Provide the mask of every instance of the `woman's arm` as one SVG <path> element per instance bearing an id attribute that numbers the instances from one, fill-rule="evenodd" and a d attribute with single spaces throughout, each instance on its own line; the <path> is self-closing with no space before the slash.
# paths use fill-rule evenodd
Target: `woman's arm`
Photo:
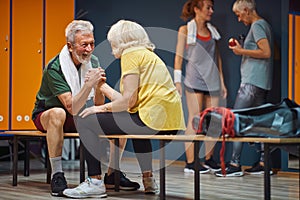
<path id="1" fill-rule="evenodd" d="M 223 70 L 221 69 L 223 68 L 222 65 L 222 61 L 218 45 L 216 45 L 217 60 L 217 64 L 219 72 L 220 79 L 221 89 L 221 96 L 225 99 L 227 96 L 227 89 L 224 82 Z"/>
<path id="2" fill-rule="evenodd" d="M 257 42 L 257 44 L 258 48 L 254 50 L 246 49 L 242 48 L 238 43 L 236 46 L 232 47 L 229 46 L 229 48 L 233 50 L 233 52 L 237 55 L 249 56 L 253 58 L 263 59 L 268 58 L 270 58 L 271 54 L 271 50 L 270 45 L 267 39 L 265 38 L 262 39 Z"/>
<path id="3" fill-rule="evenodd" d="M 101 87 L 102 92 L 106 95 L 109 95 L 112 99 L 112 101 L 103 105 L 90 107 L 81 112 L 79 116 L 84 117 L 85 117 L 92 114 L 100 112 L 118 112 L 125 111 L 134 106 L 136 103 L 138 95 L 139 79 L 139 75 L 137 74 L 129 74 L 124 76 L 122 81 L 123 85 L 123 94 L 121 94 L 117 92 L 112 88 L 105 83 Z"/>
<path id="4" fill-rule="evenodd" d="M 186 25 L 179 27 L 178 33 L 176 49 L 176 53 L 174 63 L 174 82 L 176 86 L 177 90 L 182 97 L 181 77 L 182 71 L 182 67 L 184 52 L 186 43 L 187 31 L 187 27 Z"/>
<path id="5" fill-rule="evenodd" d="M 106 104 L 105 103 L 106 109 L 107 111 L 114 112 L 118 112 L 125 111 L 130 108 L 132 108 L 135 104 L 137 100 L 138 95 L 139 79 L 139 75 L 137 74 L 129 74 L 124 76 L 122 81 L 123 85 L 123 94 L 111 102 Z"/>
<path id="6" fill-rule="evenodd" d="M 176 48 L 176 52 L 174 64 L 174 70 L 182 70 L 182 65 L 184 53 L 185 46 L 186 44 L 187 26 L 185 25 L 186 26 L 181 26 L 178 31 L 177 42 Z"/>
<path id="7" fill-rule="evenodd" d="M 112 101 L 113 101 L 123 96 L 117 91 L 111 87 L 106 83 L 104 83 L 101 87 L 100 89 L 103 94 L 109 99 Z"/>

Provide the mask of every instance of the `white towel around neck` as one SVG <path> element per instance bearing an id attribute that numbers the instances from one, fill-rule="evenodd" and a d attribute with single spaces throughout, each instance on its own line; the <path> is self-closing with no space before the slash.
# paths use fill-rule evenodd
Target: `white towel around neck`
<path id="1" fill-rule="evenodd" d="M 197 25 L 195 20 L 193 19 L 187 23 L 187 44 L 190 45 L 195 45 L 196 43 L 197 29 Z M 207 27 L 211 33 L 212 38 L 216 40 L 219 40 L 221 37 L 217 30 L 214 26 L 209 23 L 207 23 Z"/>
<path id="2" fill-rule="evenodd" d="M 78 94 L 81 88 L 84 84 L 84 81 L 85 75 L 88 71 L 88 70 L 92 68 L 91 61 L 87 64 L 82 64 L 79 70 L 81 70 L 81 78 L 79 78 L 79 76 L 78 71 L 73 62 L 69 51 L 67 45 L 65 45 L 62 49 L 59 55 L 59 59 L 61 66 L 62 71 L 65 77 L 67 82 L 71 89 L 73 97 L 74 96 Z M 89 99 L 94 96 L 94 90 L 92 89 L 88 97 L 88 99 Z"/>

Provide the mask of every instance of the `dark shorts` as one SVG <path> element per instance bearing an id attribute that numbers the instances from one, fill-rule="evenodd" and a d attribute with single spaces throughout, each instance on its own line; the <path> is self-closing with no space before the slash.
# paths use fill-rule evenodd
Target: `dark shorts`
<path id="1" fill-rule="evenodd" d="M 77 132 L 73 117 L 73 116 L 68 113 L 67 112 L 66 120 L 63 127 L 63 131 L 67 133 L 69 132 L 69 133 L 73 132 Z M 37 115 L 37 116 L 33 121 L 37 129 L 42 132 L 46 133 L 46 129 L 45 131 L 40 121 L 40 118 L 43 112 L 42 112 Z"/>
<path id="2" fill-rule="evenodd" d="M 220 91 L 219 90 L 217 91 L 207 91 L 195 89 L 188 87 L 185 85 L 185 90 L 191 93 L 201 93 L 205 95 L 218 96 L 220 95 Z"/>

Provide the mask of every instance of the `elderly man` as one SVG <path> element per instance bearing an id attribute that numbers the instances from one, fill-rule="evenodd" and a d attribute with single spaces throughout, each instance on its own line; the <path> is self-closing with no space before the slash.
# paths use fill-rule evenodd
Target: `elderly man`
<path id="1" fill-rule="evenodd" d="M 93 32 L 93 26 L 90 22 L 81 20 L 73 20 L 67 27 L 65 31 L 67 43 L 58 55 L 52 59 L 44 69 L 41 85 L 37 95 L 34 109 L 32 115 L 32 119 L 37 129 L 47 134 L 48 151 L 52 170 L 51 189 L 52 196 L 64 196 L 63 192 L 67 187 L 67 183 L 63 173 L 61 160 L 63 141 L 63 132 L 77 132 L 73 117 L 77 115 L 81 109 L 86 107 L 88 101 L 96 105 L 104 104 L 105 94 L 99 89 L 105 83 L 106 79 L 104 71 L 100 66 L 99 62 L 96 56 L 92 55 L 95 43 Z M 88 169 L 88 177 L 86 181 L 79 186 L 75 191 L 71 190 L 70 197 L 78 198 L 85 197 L 106 197 L 106 189 L 101 178 L 101 173 L 100 162 L 95 156 L 84 148 Z M 139 188 L 139 184 L 129 180 L 121 172 L 121 186 L 128 190 L 135 190 Z M 114 185 L 114 174 L 112 168 L 110 168 L 105 178 L 107 184 Z M 122 140 L 120 145 L 123 150 L 127 140 Z M 111 94 L 108 94 L 108 98 L 113 98 Z M 84 144 L 86 148 L 88 144 Z"/>

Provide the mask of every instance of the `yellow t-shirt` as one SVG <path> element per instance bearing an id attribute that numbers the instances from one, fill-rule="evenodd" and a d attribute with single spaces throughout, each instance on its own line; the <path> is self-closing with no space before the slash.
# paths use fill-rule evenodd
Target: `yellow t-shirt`
<path id="1" fill-rule="evenodd" d="M 139 112 L 139 115 L 142 121 L 149 127 L 155 130 L 185 130 L 185 124 L 182 106 L 181 98 L 174 85 L 171 77 L 164 62 L 153 52 L 143 47 L 134 47 L 125 49 L 121 57 L 121 76 L 120 89 L 122 94 L 123 88 L 122 80 L 125 75 L 130 74 L 138 74 L 140 79 L 139 85 L 138 98 L 135 106 L 128 110 L 128 112 L 133 113 Z"/>

